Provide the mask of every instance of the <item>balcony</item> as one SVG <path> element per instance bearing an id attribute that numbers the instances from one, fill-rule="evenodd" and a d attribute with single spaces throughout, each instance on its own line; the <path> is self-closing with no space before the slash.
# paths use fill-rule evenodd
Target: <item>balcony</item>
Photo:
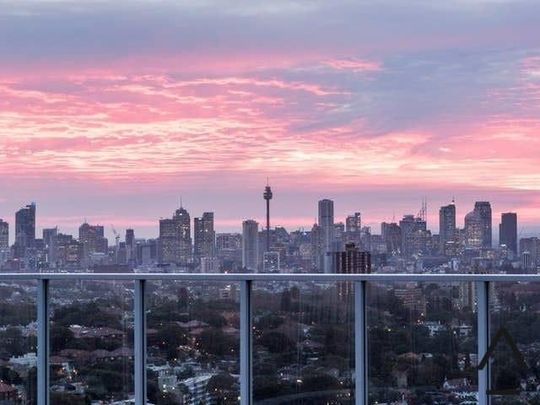
<path id="1" fill-rule="evenodd" d="M 0 274 L 0 321 L 1 365 L 0 403 L 5 404 L 166 404 L 174 403 L 213 404 L 297 404 L 454 403 L 458 404 L 519 403 L 540 399 L 537 371 L 540 363 L 540 318 L 537 314 L 540 297 L 540 275 L 498 275 L 366 274 L 358 275 L 310 274 Z M 486 358 L 491 343 L 497 343 Z"/>

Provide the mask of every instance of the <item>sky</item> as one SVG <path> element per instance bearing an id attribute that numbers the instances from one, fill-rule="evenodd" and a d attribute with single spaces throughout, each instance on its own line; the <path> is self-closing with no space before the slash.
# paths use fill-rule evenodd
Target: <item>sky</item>
<path id="1" fill-rule="evenodd" d="M 317 199 L 333 198 L 337 221 L 358 210 L 377 233 L 381 222 L 419 211 L 423 196 L 428 200 L 428 226 L 438 230 L 438 208 L 456 198 L 458 225 L 477 199 L 492 201 L 495 229 L 501 212 L 518 211 L 521 234 L 540 233 L 540 4 L 535 0 L 281 1 L 199 1 L 0 0 L 0 217 L 13 224 L 16 209 L 34 200 L 38 206 L 38 228 L 56 226 L 71 233 L 85 220 L 121 230 L 134 226 L 138 236 L 157 237 L 159 217 L 169 217 L 181 203 L 195 217 L 214 210 L 217 231 L 240 230 L 243 218 L 264 219 L 263 191 L 268 177 L 273 190 L 272 213 L 274 225 L 311 228 L 317 215 Z"/>

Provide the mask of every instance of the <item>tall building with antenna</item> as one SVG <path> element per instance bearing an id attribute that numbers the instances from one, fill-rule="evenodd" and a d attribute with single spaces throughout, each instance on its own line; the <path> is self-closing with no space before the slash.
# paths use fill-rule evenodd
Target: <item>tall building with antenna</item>
<path id="1" fill-rule="evenodd" d="M 264 192 L 263 197 L 266 202 L 266 252 L 270 252 L 270 201 L 273 197 L 273 194 L 271 188 L 268 183 L 268 180 Z"/>

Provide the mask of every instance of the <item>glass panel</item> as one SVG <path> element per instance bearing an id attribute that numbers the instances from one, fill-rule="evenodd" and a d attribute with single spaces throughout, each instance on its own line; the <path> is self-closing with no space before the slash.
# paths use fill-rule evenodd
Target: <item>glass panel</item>
<path id="1" fill-rule="evenodd" d="M 490 291 L 491 342 L 492 353 L 490 357 L 492 364 L 491 396 L 493 404 L 535 404 L 540 403 L 540 315 L 538 311 L 538 307 L 540 300 L 540 283 L 492 283 Z"/>
<path id="2" fill-rule="evenodd" d="M 477 399 L 477 343 L 474 284 L 470 283 L 369 283 L 367 296 L 368 314 L 368 351 L 369 403 L 431 404 L 462 403 L 475 403 Z"/>
<path id="3" fill-rule="evenodd" d="M 147 291 L 148 309 L 147 313 L 148 369 L 148 401 L 155 404 L 237 404 L 239 396 L 239 284 L 193 282 L 153 281 L 147 283 Z"/>
<path id="4" fill-rule="evenodd" d="M 13 404 L 37 404 L 37 368 L 37 333 L 36 312 L 37 283 L 33 281 L 20 281 L 14 282 L 2 280 L 0 284 L 0 403 Z"/>
<path id="5" fill-rule="evenodd" d="M 256 403 L 335 404 L 345 404 L 354 403 L 354 324 L 353 309 L 354 295 L 351 283 L 306 283 L 254 282 L 253 301 L 254 329 L 253 356 L 254 378 L 254 398 Z"/>
<path id="6" fill-rule="evenodd" d="M 134 374 L 133 347 L 133 295 L 134 283 L 121 281 L 69 281 L 50 281 L 51 335 L 50 379 L 51 383 L 50 392 L 52 404 L 86 404 L 91 403 L 108 404 L 134 398 L 133 378 Z"/>

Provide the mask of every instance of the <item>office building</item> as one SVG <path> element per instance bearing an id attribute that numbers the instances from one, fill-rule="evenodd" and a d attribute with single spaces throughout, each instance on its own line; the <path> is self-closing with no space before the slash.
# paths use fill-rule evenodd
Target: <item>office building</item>
<path id="1" fill-rule="evenodd" d="M 318 202 L 318 224 L 321 229 L 322 235 L 322 267 L 325 273 L 331 272 L 331 266 L 328 254 L 332 252 L 332 248 L 334 240 L 334 234 L 335 230 L 334 225 L 334 201 L 327 199 L 323 199 Z"/>
<path id="2" fill-rule="evenodd" d="M 163 264 L 180 264 L 184 265 L 191 262 L 192 258 L 191 222 L 189 213 L 181 206 L 175 213 L 171 219 L 164 219 L 160 220 L 159 253 L 159 262 Z"/>
<path id="3" fill-rule="evenodd" d="M 9 224 L 1 219 L 0 220 L 0 250 L 7 250 L 9 247 Z"/>
<path id="4" fill-rule="evenodd" d="M 47 256 L 47 261 L 51 267 L 55 267 L 57 262 L 58 240 L 58 228 L 57 227 L 53 228 L 49 228 L 43 229 L 42 236 L 43 234 L 43 241 L 45 248 Z"/>
<path id="5" fill-rule="evenodd" d="M 540 240 L 538 237 L 520 238 L 519 245 L 519 252 L 522 259 L 526 265 L 525 269 L 529 270 L 536 269 L 539 260 L 540 254 Z"/>
<path id="6" fill-rule="evenodd" d="M 455 204 L 453 201 L 450 205 L 444 206 L 440 208 L 439 213 L 439 250 L 441 254 L 446 254 L 446 248 L 448 244 L 454 242 L 456 235 L 456 209 Z"/>
<path id="7" fill-rule="evenodd" d="M 402 236 L 401 235 L 401 229 L 398 224 L 394 222 L 390 223 L 383 222 L 381 225 L 381 232 L 382 238 L 386 245 L 387 252 L 392 255 L 398 255 L 401 251 Z"/>
<path id="8" fill-rule="evenodd" d="M 360 251 L 353 243 L 347 243 L 344 251 L 340 251 L 332 252 L 331 257 L 332 272 L 338 274 L 366 274 L 371 273 L 371 256 L 369 252 Z M 338 293 L 340 298 L 346 298 L 353 292 L 353 283 L 349 282 L 338 282 Z"/>
<path id="9" fill-rule="evenodd" d="M 104 235 L 104 227 L 100 225 L 92 225 L 85 223 L 79 227 L 79 241 L 82 247 L 82 256 L 83 260 L 89 261 L 92 255 L 98 253 L 103 255 L 107 254 L 108 247 L 108 243 Z"/>
<path id="10" fill-rule="evenodd" d="M 247 220 L 243 222 L 242 245 L 242 265 L 245 270 L 254 272 L 258 270 L 259 256 L 259 238 L 258 223 L 254 220 Z"/>
<path id="11" fill-rule="evenodd" d="M 480 201 L 475 203 L 474 211 L 477 212 L 481 220 L 482 226 L 482 243 L 481 247 L 486 248 L 492 248 L 492 211 L 490 203 L 486 201 Z"/>
<path id="12" fill-rule="evenodd" d="M 469 212 L 465 217 L 464 229 L 465 247 L 467 248 L 474 249 L 478 249 L 483 247 L 485 242 L 485 222 L 480 213 L 476 210 Z"/>
<path id="13" fill-rule="evenodd" d="M 195 258 L 200 259 L 203 257 L 212 257 L 216 256 L 215 247 L 214 214 L 211 212 L 205 212 L 201 218 L 194 218 L 194 252 Z"/>
<path id="14" fill-rule="evenodd" d="M 359 233 L 361 229 L 361 213 L 357 212 L 352 215 L 347 216 L 345 225 L 345 229 L 347 233 Z"/>
<path id="15" fill-rule="evenodd" d="M 235 261 L 241 262 L 242 252 L 242 235 L 238 233 L 218 233 L 216 236 L 216 249 L 217 255 L 220 260 Z"/>
<path id="16" fill-rule="evenodd" d="M 504 245 L 512 252 L 514 256 L 517 255 L 517 239 L 518 235 L 517 224 L 517 213 L 503 213 L 501 216 L 501 222 L 499 228 L 499 237 L 500 245 Z"/>
<path id="17" fill-rule="evenodd" d="M 410 256 L 414 254 L 423 253 L 426 249 L 426 244 L 428 235 L 427 232 L 427 226 L 426 221 L 419 217 L 415 217 L 414 215 L 405 215 L 399 224 L 401 232 L 401 253 L 405 256 Z"/>
<path id="18" fill-rule="evenodd" d="M 14 253 L 16 258 L 23 258 L 26 256 L 27 250 L 33 248 L 35 244 L 36 234 L 36 205 L 33 203 L 16 212 L 15 237 L 15 246 Z"/>
<path id="19" fill-rule="evenodd" d="M 280 271 L 280 253 L 276 251 L 271 251 L 273 252 L 264 252 L 263 257 L 263 272 L 266 273 L 279 273 Z"/>

